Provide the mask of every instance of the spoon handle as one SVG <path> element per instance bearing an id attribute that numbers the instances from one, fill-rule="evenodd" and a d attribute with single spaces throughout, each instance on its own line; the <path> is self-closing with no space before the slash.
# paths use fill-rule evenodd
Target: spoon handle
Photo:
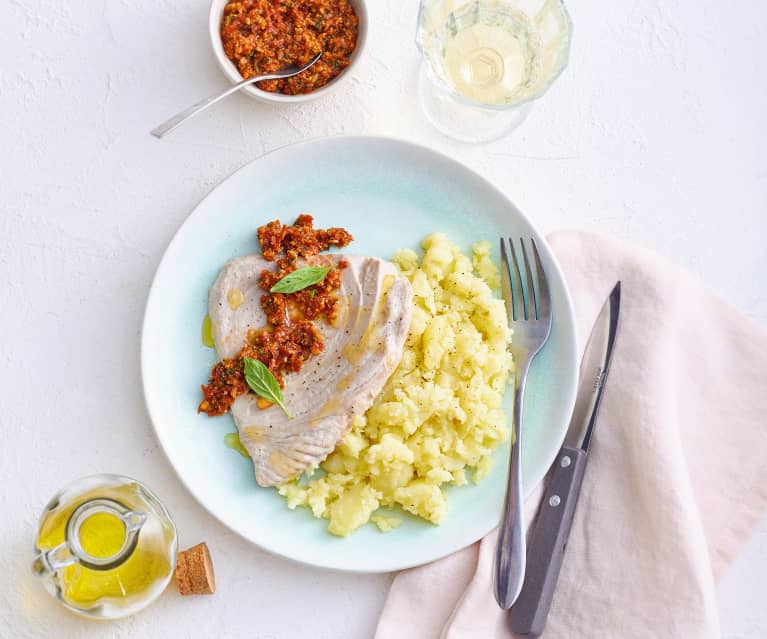
<path id="1" fill-rule="evenodd" d="M 324 52 L 320 51 L 304 66 L 299 67 L 294 64 L 289 65 L 278 71 L 245 79 L 227 88 L 221 92 L 199 101 L 171 118 L 151 131 L 150 134 L 159 139 L 176 128 L 185 121 L 200 112 L 243 87 L 249 84 L 265 80 L 274 80 L 287 78 L 295 76 L 305 71 L 319 61 Z"/>
<path id="2" fill-rule="evenodd" d="M 246 85 L 264 78 L 262 77 L 256 77 L 243 80 L 227 88 L 223 91 L 201 100 L 186 109 L 175 115 L 149 132 L 156 138 L 161 138 L 187 120 Z"/>

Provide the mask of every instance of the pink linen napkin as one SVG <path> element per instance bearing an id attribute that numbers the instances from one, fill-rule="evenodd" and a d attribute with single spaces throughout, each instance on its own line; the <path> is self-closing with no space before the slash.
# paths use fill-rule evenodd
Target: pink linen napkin
<path id="1" fill-rule="evenodd" d="M 565 231 L 548 237 L 561 265 L 573 297 L 581 350 L 597 313 L 617 279 L 622 281 L 621 317 L 616 349 L 580 498 L 544 637 L 548 639 L 706 639 L 720 636 L 714 584 L 742 545 L 767 505 L 767 334 L 688 274 L 654 253 L 604 237 Z M 488 639 L 512 637 L 507 615 L 498 608 L 492 595 L 491 570 L 496 532 L 478 543 L 440 561 L 396 575 L 377 628 L 376 639 Z M 528 499 L 528 523 L 537 507 L 540 488 Z"/>

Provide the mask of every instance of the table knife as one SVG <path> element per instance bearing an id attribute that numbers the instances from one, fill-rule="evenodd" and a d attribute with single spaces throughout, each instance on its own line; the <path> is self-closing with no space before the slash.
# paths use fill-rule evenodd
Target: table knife
<path id="1" fill-rule="evenodd" d="M 574 409 L 564 442 L 548 474 L 548 480 L 539 511 L 528 540 L 527 565 L 524 584 L 519 597 L 511 609 L 510 623 L 512 631 L 519 636 L 538 637 L 543 632 L 556 585 L 580 490 L 599 408 L 611 361 L 617 330 L 620 302 L 620 282 L 618 282 L 604 304 L 596 320 L 582 358 L 579 375 L 579 385 Z"/>

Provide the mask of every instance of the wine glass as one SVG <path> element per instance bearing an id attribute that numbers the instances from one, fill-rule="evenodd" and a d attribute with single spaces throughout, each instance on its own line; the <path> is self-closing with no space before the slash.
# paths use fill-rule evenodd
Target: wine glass
<path id="1" fill-rule="evenodd" d="M 562 0 L 420 0 L 416 43 L 423 57 L 419 78 L 419 96 L 424 113 L 434 126 L 448 136 L 466 142 L 485 142 L 502 137 L 522 123 L 531 110 L 533 101 L 543 95 L 568 64 L 572 28 L 571 21 Z"/>

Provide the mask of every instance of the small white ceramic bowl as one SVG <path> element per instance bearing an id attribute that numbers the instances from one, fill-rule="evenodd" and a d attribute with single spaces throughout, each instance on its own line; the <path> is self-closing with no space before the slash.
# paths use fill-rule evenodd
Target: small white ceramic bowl
<path id="1" fill-rule="evenodd" d="M 348 67 L 326 85 L 307 94 L 289 95 L 264 91 L 259 89 L 253 84 L 243 87 L 241 91 L 253 98 L 262 101 L 272 103 L 304 103 L 322 97 L 332 92 L 351 77 L 351 73 L 360 59 L 366 43 L 368 21 L 367 10 L 365 0 L 349 0 L 358 17 L 358 29 L 357 42 Z M 220 26 L 225 6 L 229 0 L 212 0 L 209 18 L 209 33 L 214 54 L 225 75 L 233 82 L 240 82 L 242 78 L 234 63 L 229 59 L 224 51 L 220 33 Z"/>

